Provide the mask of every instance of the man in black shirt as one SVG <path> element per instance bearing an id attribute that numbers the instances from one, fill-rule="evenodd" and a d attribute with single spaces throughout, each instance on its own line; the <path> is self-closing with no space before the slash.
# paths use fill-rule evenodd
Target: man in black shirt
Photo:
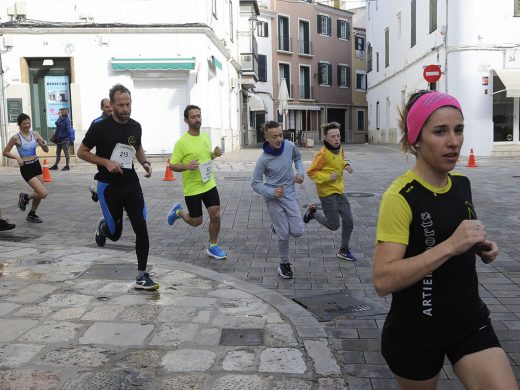
<path id="1" fill-rule="evenodd" d="M 95 238 L 97 245 L 101 247 L 105 245 L 107 236 L 111 241 L 116 241 L 121 237 L 123 209 L 126 210 L 136 236 L 136 251 L 138 263 L 138 273 L 134 287 L 138 289 L 153 290 L 158 289 L 159 285 L 152 280 L 146 270 L 149 248 L 149 241 L 146 222 L 146 209 L 142 190 L 133 163 L 134 156 L 146 171 L 145 177 L 150 177 L 152 173 L 151 164 L 147 161 L 141 142 L 142 129 L 139 123 L 130 118 L 131 110 L 131 92 L 121 84 L 117 84 L 111 88 L 109 96 L 112 109 L 112 116 L 92 124 L 87 132 L 77 153 L 78 157 L 86 161 L 97 165 L 98 171 L 94 178 L 98 181 L 97 192 L 103 215 L 98 222 Z M 96 155 L 90 152 L 96 146 Z"/>

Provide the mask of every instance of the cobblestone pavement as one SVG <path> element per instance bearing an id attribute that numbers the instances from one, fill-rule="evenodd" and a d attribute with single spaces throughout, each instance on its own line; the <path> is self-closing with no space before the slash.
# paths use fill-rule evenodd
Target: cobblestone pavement
<path id="1" fill-rule="evenodd" d="M 316 373 L 316 366 L 308 363 L 303 374 L 289 374 L 291 379 L 306 381 L 316 388 L 344 389 L 339 377 L 346 378 L 350 389 L 394 389 L 392 376 L 379 352 L 380 331 L 390 299 L 377 297 L 371 282 L 371 258 L 373 253 L 378 204 L 381 195 L 394 178 L 413 165 L 413 157 L 405 158 L 395 146 L 373 145 L 346 145 L 347 155 L 354 170 L 345 180 L 354 218 L 354 231 L 350 247 L 358 259 L 356 263 L 339 260 L 335 255 L 340 243 L 339 232 L 330 232 L 312 221 L 307 225 L 304 237 L 290 242 L 296 278 L 292 281 L 281 280 L 276 273 L 278 261 L 276 240 L 270 231 L 270 219 L 261 197 L 251 190 L 249 179 L 260 150 L 252 149 L 229 153 L 215 163 L 216 176 L 222 204 L 221 246 L 228 252 L 229 259 L 219 262 L 209 259 L 203 252 L 208 239 L 206 216 L 204 224 L 196 228 L 189 227 L 181 221 L 172 226 L 166 225 L 166 214 L 174 201 L 183 201 L 179 176 L 175 182 L 162 181 L 167 159 L 154 159 L 154 176 L 149 179 L 142 178 L 143 170 L 139 170 L 148 210 L 148 223 L 151 239 L 151 263 L 157 264 L 158 279 L 162 278 L 161 298 L 169 302 L 163 306 L 152 301 L 141 302 L 138 307 L 159 307 L 159 316 L 179 292 L 167 289 L 176 283 L 177 273 L 187 272 L 194 275 L 205 270 L 223 278 L 211 277 L 209 291 L 220 291 L 227 276 L 279 294 L 290 299 L 343 291 L 374 309 L 341 315 L 313 326 L 326 331 L 324 335 L 301 333 L 285 311 L 275 307 L 283 323 L 293 327 L 303 362 L 313 361 L 303 337 L 313 340 L 327 340 L 335 358 L 343 375 Z M 474 202 L 480 219 L 485 222 L 488 233 L 500 245 L 501 253 L 493 265 L 478 264 L 481 295 L 492 312 L 493 323 L 501 341 L 512 362 L 516 375 L 520 378 L 520 327 L 518 298 L 520 294 L 520 213 L 518 191 L 520 180 L 518 158 L 481 158 L 477 156 L 478 168 L 466 168 L 463 160 L 455 169 L 468 175 L 472 182 Z M 134 263 L 133 234 L 126 219 L 122 239 L 116 243 L 108 242 L 105 250 L 96 249 L 93 239 L 96 222 L 100 215 L 99 206 L 90 200 L 87 188 L 93 180 L 94 167 L 78 163 L 70 172 L 52 171 L 53 182 L 48 185 L 49 197 L 42 202 L 38 214 L 45 222 L 40 225 L 29 225 L 16 207 L 18 193 L 27 190 L 16 168 L 0 168 L 0 203 L 3 213 L 18 226 L 10 235 L 31 237 L 24 243 L 10 243 L 0 236 L 0 245 L 16 253 L 24 248 L 70 249 L 72 255 L 79 248 L 90 255 L 88 262 L 103 261 L 105 256 Z M 59 305 L 43 305 L 43 296 L 27 303 L 6 300 L 19 282 L 12 281 L 14 285 L 1 291 L 0 318 L 13 320 L 20 309 L 9 305 L 28 305 L 26 321 L 37 321 L 40 328 L 57 313 Z M 74 316 L 68 331 L 80 340 L 88 336 L 85 332 L 99 320 L 81 319 L 94 309 Z M 301 207 L 318 200 L 313 182 L 307 179 L 297 190 Z M 462 389 L 450 366 L 445 365 L 439 389 Z M 34 352 L 28 363 L 40 364 L 66 345 L 56 345 Z M 205 378 L 212 385 L 226 355 L 224 347 L 217 354 Z M 280 378 L 278 374 L 248 371 L 267 387 Z M 90 303 L 99 295 L 98 285 L 89 290 L 88 283 L 83 282 L 79 295 L 90 296 Z M 49 264 L 33 264 L 24 268 L 28 283 L 39 285 L 37 279 L 30 279 L 30 273 Z M 318 147 L 302 150 L 304 165 L 308 166 Z M 124 353 L 113 361 L 123 361 L 110 369 L 117 371 L 117 367 L 133 367 Z M 31 374 L 20 367 L 2 371 L 5 378 L 13 369 L 22 380 Z M 123 298 L 141 300 L 142 294 L 129 293 L 120 285 Z M 192 319 L 186 321 L 198 326 L 197 331 L 212 329 L 210 323 L 198 324 Z M 106 372 L 105 368 L 89 371 L 76 362 L 76 372 Z M 27 334 L 14 337 L 39 337 L 34 324 Z M 55 290 L 66 289 L 67 281 L 57 278 Z M 144 338 L 148 342 L 155 339 L 159 325 Z M 85 261 L 66 260 L 73 270 Z M 146 351 L 168 353 L 163 345 Z M 76 348 L 93 348 L 89 343 L 78 342 Z M 114 315 L 118 319 L 131 307 L 125 307 Z M 8 271 L 1 282 L 12 283 Z M 9 350 L 4 349 L 0 354 L 0 363 Z M 17 254 L 9 264 L 25 257 Z M 98 358 L 106 351 L 92 351 Z M 27 343 L 21 339 L 6 345 Z M 47 371 L 40 371 L 44 377 L 53 375 Z M 52 309 L 41 314 L 41 306 Z M 94 328 L 97 336 L 106 331 Z M 115 304 L 111 297 L 104 305 Z M 270 324 L 266 316 L 263 329 Z M 319 352 L 327 354 L 320 343 Z M 259 361 L 259 353 L 255 353 L 255 363 Z M 251 389 L 262 388 L 252 383 Z M 293 302 L 291 308 L 301 309 Z M 300 389 L 305 387 L 278 387 Z M 195 266 L 186 271 L 181 268 Z M 163 355 L 158 361 L 165 362 Z"/>

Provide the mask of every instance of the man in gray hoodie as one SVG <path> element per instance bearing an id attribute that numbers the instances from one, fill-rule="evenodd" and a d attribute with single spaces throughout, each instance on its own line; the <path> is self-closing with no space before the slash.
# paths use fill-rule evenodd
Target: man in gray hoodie
<path id="1" fill-rule="evenodd" d="M 257 161 L 251 181 L 251 185 L 254 191 L 262 195 L 266 201 L 272 224 L 273 231 L 278 237 L 278 244 L 281 262 L 277 272 L 282 278 L 290 279 L 294 276 L 291 268 L 289 254 L 289 236 L 296 237 L 302 236 L 304 231 L 304 224 L 296 196 L 295 183 L 301 184 L 304 179 L 304 169 L 299 150 L 293 142 L 283 139 L 283 134 L 278 121 L 269 121 L 264 124 L 265 142 L 263 146 L 264 151 Z M 293 170 L 293 162 L 297 172 L 295 176 Z"/>

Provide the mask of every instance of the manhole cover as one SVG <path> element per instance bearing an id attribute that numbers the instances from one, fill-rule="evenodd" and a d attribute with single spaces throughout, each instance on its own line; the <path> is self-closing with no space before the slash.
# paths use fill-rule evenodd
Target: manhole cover
<path id="1" fill-rule="evenodd" d="M 0 241 L 20 242 L 24 242 L 32 240 L 41 237 L 39 236 L 24 235 L 6 234 L 0 234 Z"/>
<path id="2" fill-rule="evenodd" d="M 293 300 L 313 313 L 318 319 L 318 321 L 330 321 L 342 314 L 350 314 L 369 311 L 374 309 L 373 307 L 353 297 L 343 293 L 335 293 L 329 294 L 298 298 L 294 298 Z"/>
<path id="3" fill-rule="evenodd" d="M 136 275 L 135 264 L 98 264 L 94 265 L 81 274 L 77 279 L 105 279 L 128 280 L 135 279 Z"/>
<path id="4" fill-rule="evenodd" d="M 371 197 L 376 196 L 372 193 L 356 192 L 349 192 L 345 194 L 348 196 L 346 197 L 358 198 L 367 197 Z"/>
<path id="5" fill-rule="evenodd" d="M 235 346 L 254 346 L 263 344 L 264 329 L 222 329 L 221 337 L 220 341 L 220 345 Z"/>
<path id="6" fill-rule="evenodd" d="M 107 249 L 122 251 L 131 252 L 135 251 L 135 246 L 131 245 L 119 244 L 108 244 L 108 243 L 102 248 Z M 100 247 L 95 244 L 90 244 L 89 247 L 99 248 Z"/>

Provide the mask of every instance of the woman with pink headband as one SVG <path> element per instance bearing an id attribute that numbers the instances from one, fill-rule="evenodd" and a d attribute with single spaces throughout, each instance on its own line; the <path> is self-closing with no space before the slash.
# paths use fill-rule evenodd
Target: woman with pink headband
<path id="1" fill-rule="evenodd" d="M 436 389 L 445 356 L 450 360 L 455 373 L 467 389 L 518 389 L 517 384 L 507 357 L 496 336 L 490 321 L 488 309 L 479 296 L 476 268 L 476 254 L 486 264 L 494 261 L 498 253 L 497 244 L 487 238 L 484 224 L 477 219 L 472 200 L 470 182 L 465 176 L 451 172 L 456 165 L 463 142 L 464 121 L 461 106 L 455 97 L 440 92 L 421 91 L 411 96 L 401 115 L 402 149 L 416 156 L 416 162 L 413 168 L 395 180 L 382 197 L 377 226 L 377 241 L 373 261 L 373 282 L 378 295 L 392 294 L 392 303 L 383 328 L 381 350 L 401 389 Z"/>

